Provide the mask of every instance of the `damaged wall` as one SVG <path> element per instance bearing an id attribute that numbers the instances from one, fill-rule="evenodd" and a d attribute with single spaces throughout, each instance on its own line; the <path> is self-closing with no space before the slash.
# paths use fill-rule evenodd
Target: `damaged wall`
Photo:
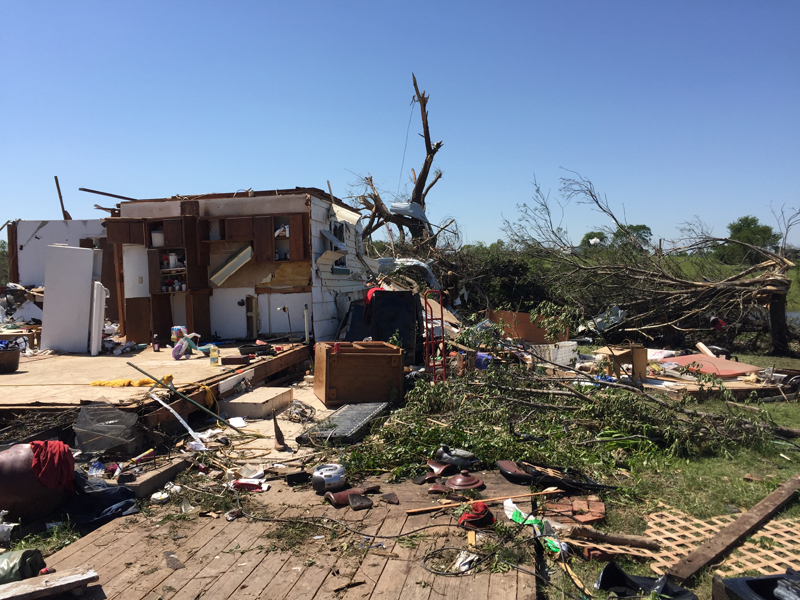
<path id="1" fill-rule="evenodd" d="M 307 208 L 305 193 L 296 195 L 264 196 L 243 196 L 232 198 L 214 199 L 192 198 L 198 201 L 199 207 L 199 216 L 204 217 L 229 216 L 247 216 L 255 214 L 273 214 L 306 212 Z M 120 216 L 124 218 L 144 218 L 155 219 L 180 216 L 180 202 L 176 200 L 157 201 L 121 202 L 120 207 Z"/>
<path id="2" fill-rule="evenodd" d="M 212 332 L 224 339 L 235 338 L 245 338 L 247 334 L 247 326 L 246 307 L 243 303 L 240 307 L 239 302 L 245 300 L 248 295 L 254 295 L 254 288 L 216 288 L 210 296 L 210 316 Z"/>
<path id="3" fill-rule="evenodd" d="M 340 207 L 332 209 L 330 204 L 311 197 L 311 236 L 314 267 L 312 271 L 314 285 L 312 289 L 313 303 L 313 325 L 315 337 L 318 341 L 332 340 L 335 335 L 351 301 L 363 298 L 366 292 L 365 284 L 368 278 L 368 274 L 360 258 L 363 254 L 363 246 L 361 242 L 359 215 Z M 342 252 L 330 252 L 330 243 L 322 234 L 322 230 L 330 232 L 332 219 L 345 224 L 346 272 L 333 272 L 333 263 L 342 256 Z"/>
<path id="4" fill-rule="evenodd" d="M 265 291 L 311 286 L 311 261 L 283 261 L 261 262 L 251 259 L 226 280 L 220 287 L 225 288 L 261 288 Z M 212 273 L 227 261 L 229 257 L 247 245 L 240 242 L 220 242 L 212 245 L 210 252 L 210 259 L 209 272 Z"/>
<path id="5" fill-rule="evenodd" d="M 260 294 L 258 298 L 259 320 L 259 332 L 266 334 L 282 334 L 290 332 L 289 319 L 291 319 L 291 331 L 296 339 L 304 334 L 304 327 L 303 312 L 306 305 L 311 312 L 312 304 L 312 293 L 271 294 Z M 289 311 L 288 315 L 277 309 L 283 306 L 287 306 Z"/>
<path id="6" fill-rule="evenodd" d="M 64 244 L 74 247 L 79 247 L 81 238 L 106 237 L 106 230 L 101 219 L 94 219 L 90 220 L 66 220 L 32 221 L 20 220 L 16 221 L 17 257 L 19 272 L 19 284 L 25 286 L 44 286 L 47 250 L 47 246 L 55 244 Z"/>

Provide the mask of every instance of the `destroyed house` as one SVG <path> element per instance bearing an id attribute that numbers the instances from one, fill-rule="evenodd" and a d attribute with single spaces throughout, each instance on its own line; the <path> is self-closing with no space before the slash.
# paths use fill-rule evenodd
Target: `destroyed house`
<path id="1" fill-rule="evenodd" d="M 351 300 L 363 298 L 369 273 L 362 250 L 360 214 L 337 198 L 315 188 L 207 195 L 121 202 L 118 215 L 106 219 L 107 243 L 114 248 L 120 291 L 118 298 L 127 340 L 145 344 L 156 334 L 164 341 L 169 338 L 172 325 L 183 325 L 205 338 L 238 339 L 291 333 L 321 340 L 333 339 Z"/>

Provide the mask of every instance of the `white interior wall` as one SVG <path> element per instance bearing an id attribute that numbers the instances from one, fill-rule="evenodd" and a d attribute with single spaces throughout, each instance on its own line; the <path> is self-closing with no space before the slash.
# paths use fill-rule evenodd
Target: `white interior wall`
<path id="1" fill-rule="evenodd" d="M 246 299 L 247 295 L 255 295 L 255 288 L 215 288 L 210 297 L 210 310 L 211 332 L 223 338 L 245 338 L 247 334 L 246 305 L 239 306 L 238 301 Z"/>
<path id="2" fill-rule="evenodd" d="M 259 326 L 259 333 L 270 334 L 289 333 L 289 316 L 291 319 L 291 331 L 296 336 L 304 332 L 303 312 L 306 305 L 312 312 L 312 293 L 294 293 L 292 294 L 258 294 Z M 277 308 L 287 306 L 289 311 L 288 315 Z"/>
<path id="3" fill-rule="evenodd" d="M 262 214 L 298 213 L 307 211 L 305 195 L 287 195 L 285 196 L 258 196 L 250 197 L 246 196 L 233 198 L 210 200 L 199 199 L 200 215 L 205 217 L 224 216 L 246 216 Z"/>
<path id="4" fill-rule="evenodd" d="M 152 202 L 120 202 L 120 217 L 125 218 L 152 218 L 156 219 L 161 218 L 176 217 L 180 217 L 180 201 L 174 201 Z"/>
<path id="5" fill-rule="evenodd" d="M 21 220 L 17 221 L 17 243 L 22 248 L 18 250 L 18 257 L 20 285 L 27 286 L 40 286 L 44 284 L 47 252 L 47 246 L 55 244 L 65 244 L 69 246 L 78 247 L 81 239 L 93 237 L 106 237 L 106 230 L 100 218 L 91 220 L 70 220 L 29 221 Z"/>
<path id="6" fill-rule="evenodd" d="M 124 244 L 122 248 L 122 254 L 124 278 L 124 288 L 125 298 L 138 298 L 150 296 L 149 289 L 148 263 L 147 256 L 147 248 L 139 245 L 132 245 Z"/>

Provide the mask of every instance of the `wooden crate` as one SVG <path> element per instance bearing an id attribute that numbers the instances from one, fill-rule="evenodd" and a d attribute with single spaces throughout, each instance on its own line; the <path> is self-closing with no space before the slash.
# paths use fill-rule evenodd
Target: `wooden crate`
<path id="1" fill-rule="evenodd" d="M 352 403 L 377 402 L 388 401 L 401 398 L 403 393 L 403 349 L 384 342 L 338 342 L 339 352 L 334 353 L 334 342 L 319 342 L 315 347 L 314 393 L 327 406 L 339 406 Z"/>

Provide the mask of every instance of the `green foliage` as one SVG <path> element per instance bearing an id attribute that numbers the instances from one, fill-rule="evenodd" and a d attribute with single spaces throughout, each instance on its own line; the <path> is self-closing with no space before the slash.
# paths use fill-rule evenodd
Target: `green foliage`
<path id="1" fill-rule="evenodd" d="M 652 236 L 652 230 L 646 225 L 641 224 L 637 225 L 626 225 L 627 232 L 622 229 L 617 229 L 612 238 L 611 245 L 615 247 L 631 246 L 634 245 L 634 241 L 641 247 L 645 247 L 650 245 Z M 632 235 L 634 240 L 630 240 Z"/>
<path id="2" fill-rule="evenodd" d="M 764 448 L 766 436 L 763 428 L 752 426 L 743 427 L 740 413 L 727 413 L 711 425 L 702 415 L 677 418 L 673 403 L 658 404 L 641 395 L 621 389 L 584 387 L 582 391 L 592 397 L 591 403 L 567 396 L 529 395 L 525 389 L 541 389 L 541 381 L 536 373 L 519 368 L 498 366 L 476 374 L 477 382 L 458 379 L 435 385 L 420 380 L 406 396 L 407 405 L 395 412 L 359 446 L 346 450 L 343 459 L 351 477 L 378 472 L 389 473 L 389 480 L 403 479 L 426 471 L 425 463 L 441 443 L 471 451 L 479 458 L 481 467 L 490 468 L 496 461 L 521 458 L 578 469 L 601 478 L 613 471 L 620 454 L 645 458 L 660 455 L 679 457 L 711 456 L 731 451 L 744 443 L 752 448 Z M 531 410 L 530 401 L 565 406 L 565 410 Z M 530 434 L 544 438 L 545 442 L 530 444 L 521 441 L 512 431 Z M 610 438 L 608 443 L 596 443 L 599 438 Z M 641 435 L 633 440 L 616 439 Z"/>
<path id="3" fill-rule="evenodd" d="M 30 549 L 39 549 L 44 557 L 50 556 L 74 542 L 82 537 L 72 522 L 67 521 L 54 527 L 48 532 L 44 534 L 29 534 L 20 540 L 12 542 L 9 550 L 16 551 Z"/>
<path id="4" fill-rule="evenodd" d="M 474 312 L 482 311 L 489 307 L 517 311 L 527 311 L 543 300 L 551 299 L 550 291 L 542 284 L 547 266 L 527 251 L 520 251 L 499 240 L 488 246 L 482 243 L 464 246 L 453 259 L 455 266 L 454 271 L 458 272 L 468 293 L 468 301 L 464 309 Z"/>
<path id="5" fill-rule="evenodd" d="M 607 234 L 601 231 L 591 231 L 584 235 L 580 243 L 580 246 L 586 248 L 593 248 L 605 247 L 608 243 L 608 238 Z M 599 243 L 593 245 L 589 242 L 594 239 L 598 239 Z"/>
<path id="6" fill-rule="evenodd" d="M 574 331 L 577 326 L 582 315 L 579 309 L 572 306 L 559 306 L 549 301 L 542 301 L 534 310 L 530 312 L 530 319 L 532 323 L 536 321 L 538 327 L 545 330 L 547 339 L 556 340 L 561 336 L 567 335 L 570 330 Z"/>
<path id="7" fill-rule="evenodd" d="M 765 248 L 772 251 L 776 250 L 781 238 L 780 234 L 776 232 L 769 225 L 761 224 L 756 216 L 743 216 L 728 225 L 729 235 L 730 239 L 746 243 L 759 248 Z M 719 245 L 715 250 L 715 256 L 722 262 L 728 264 L 755 264 L 763 260 L 758 252 L 734 244 Z"/>

